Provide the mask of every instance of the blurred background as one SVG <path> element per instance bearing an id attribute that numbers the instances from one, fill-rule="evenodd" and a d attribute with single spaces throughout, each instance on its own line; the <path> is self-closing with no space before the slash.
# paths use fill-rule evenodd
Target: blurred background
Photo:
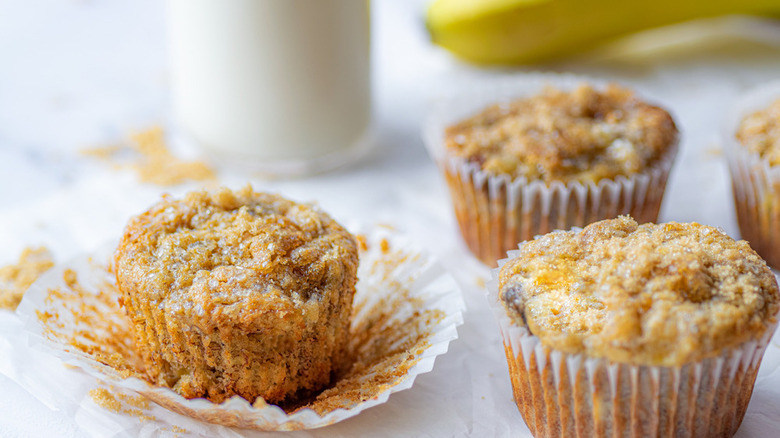
<path id="1" fill-rule="evenodd" d="M 727 171 L 722 155 L 722 123 L 735 99 L 748 88 L 780 77 L 780 23 L 768 16 L 732 15 L 698 19 L 584 45 L 535 53 L 526 63 L 509 65 L 477 30 L 497 31 L 505 22 L 473 20 L 485 11 L 463 11 L 471 1 L 453 1 L 439 22 L 426 21 L 429 0 L 372 0 L 370 26 L 373 133 L 369 150 L 354 163 L 323 174 L 272 179 L 250 167 L 210 160 L 196 144 L 179 137 L 172 112 L 169 54 L 166 41 L 166 2 L 157 0 L 0 0 L 0 265 L 14 262 L 24 247 L 45 244 L 60 261 L 116 239 L 128 217 L 156 201 L 162 193 L 179 194 L 202 186 L 226 185 L 237 188 L 249 182 L 258 190 L 277 192 L 298 201 L 315 201 L 342 222 L 390 223 L 436 254 L 460 283 L 470 308 L 460 339 L 431 373 L 420 378 L 415 389 L 393 397 L 388 405 L 369 410 L 356 420 L 324 430 L 337 436 L 360 435 L 363 427 L 379 424 L 388 435 L 465 436 L 505 436 L 528 433 L 512 401 L 497 332 L 484 307 L 481 288 L 490 272 L 468 254 L 458 235 L 442 179 L 422 144 L 421 131 L 430 107 L 439 97 L 524 72 L 567 72 L 621 82 L 670 110 L 683 133 L 680 153 L 667 188 L 660 220 L 695 221 L 721 227 L 732 236 L 738 237 Z M 83 154 L 84 150 L 129 143 L 132 133 L 162 126 L 174 157 L 203 161 L 215 170 L 216 180 L 187 180 L 170 186 L 144 182 L 123 160 L 132 159 L 122 154 L 114 161 Z M 18 384 L 20 374 L 0 352 L 0 377 L 4 390 L 0 397 L 0 436 L 89 436 L 73 411 L 51 411 Z M 474 63 L 455 47 L 455 54 L 433 43 L 430 30 L 480 43 L 478 53 L 497 57 Z M 605 17 L 614 13 L 610 2 L 593 2 L 592 14 L 573 21 L 628 32 Z M 684 8 L 696 17 L 696 8 L 713 8 L 703 2 L 682 0 L 656 3 L 656 8 Z M 451 404 L 444 408 L 417 385 L 435 392 L 446 387 Z M 412 415 L 404 406 L 414 406 L 419 424 L 390 420 L 388 415 Z M 766 417 L 765 412 L 749 411 L 742 429 L 750 437 L 751 418 Z M 780 11 L 780 2 L 756 2 L 755 8 Z M 634 27 L 641 27 L 641 18 L 618 15 L 618 22 L 635 20 Z M 772 394 L 757 392 L 755 397 L 771 401 Z M 538 27 L 540 38 L 554 27 Z M 565 36 L 579 42 L 585 37 L 574 34 Z M 453 389 L 452 379 L 465 383 Z M 741 12 L 752 11 L 748 1 Z"/>

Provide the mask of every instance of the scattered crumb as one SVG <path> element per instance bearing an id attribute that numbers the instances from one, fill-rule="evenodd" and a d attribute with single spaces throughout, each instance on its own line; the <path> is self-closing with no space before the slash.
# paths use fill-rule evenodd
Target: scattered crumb
<path id="1" fill-rule="evenodd" d="M 110 163 L 117 167 L 132 168 L 138 175 L 139 179 L 143 182 L 164 186 L 176 185 L 191 180 L 196 181 L 215 180 L 216 176 L 212 168 L 203 162 L 182 160 L 173 155 L 166 145 L 164 132 L 161 127 L 156 126 L 149 129 L 130 134 L 130 146 L 116 145 L 88 148 L 81 150 L 82 155 L 91 156 Z M 124 163 L 123 156 L 127 155 L 131 152 L 130 164 Z"/>
<path id="2" fill-rule="evenodd" d="M 28 247 L 23 250 L 16 265 L 10 265 L 0 268 L 0 308 L 12 310 L 16 309 L 28 287 L 43 273 L 49 269 L 54 265 L 51 254 L 46 247 L 33 248 Z"/>
<path id="3" fill-rule="evenodd" d="M 81 149 L 80 152 L 82 155 L 89 156 L 100 159 L 106 161 L 111 161 L 114 156 L 124 151 L 126 147 L 118 145 L 110 145 L 106 146 L 102 146 Z"/>
<path id="4" fill-rule="evenodd" d="M 721 146 L 717 145 L 713 145 L 704 149 L 704 154 L 709 157 L 713 157 L 713 158 L 722 156 L 724 152 Z"/>
<path id="5" fill-rule="evenodd" d="M 360 251 L 364 251 L 368 248 L 367 244 L 366 237 L 365 235 L 360 234 L 355 236 L 358 244 L 358 247 Z"/>
<path id="6" fill-rule="evenodd" d="M 475 283 L 477 286 L 478 287 L 484 289 L 486 285 L 486 281 L 484 278 L 480 277 L 476 277 L 475 279 Z"/>
<path id="7" fill-rule="evenodd" d="M 95 404 L 111 412 L 125 414 L 138 418 L 142 422 L 153 421 L 157 419 L 154 416 L 144 413 L 149 407 L 149 400 L 142 396 L 130 396 L 118 391 L 113 386 L 109 388 L 96 388 L 89 391 L 88 394 Z"/>
<path id="8" fill-rule="evenodd" d="M 120 403 L 110 391 L 104 388 L 97 388 L 89 391 L 89 395 L 92 399 L 95 404 L 103 408 L 111 411 L 115 413 L 119 413 L 122 407 L 121 403 Z"/>

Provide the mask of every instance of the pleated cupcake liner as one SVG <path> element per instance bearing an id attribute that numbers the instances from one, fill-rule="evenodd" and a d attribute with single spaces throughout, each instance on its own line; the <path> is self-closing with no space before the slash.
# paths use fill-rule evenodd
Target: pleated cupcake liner
<path id="1" fill-rule="evenodd" d="M 748 341 L 717 356 L 675 367 L 636 365 L 616 362 L 603 358 L 592 358 L 582 354 L 571 354 L 543 346 L 539 338 L 511 318 L 499 297 L 498 281 L 500 268 L 518 252 L 510 251 L 507 259 L 501 260 L 488 285 L 488 300 L 500 327 L 516 404 L 527 426 L 535 437 L 612 437 L 616 436 L 701 437 L 731 437 L 739 428 L 751 397 L 755 380 L 764 352 L 775 329 L 776 321 L 759 340 Z"/>
<path id="2" fill-rule="evenodd" d="M 780 166 L 772 166 L 757 153 L 753 153 L 739 143 L 735 136 L 742 119 L 751 113 L 766 107 L 776 99 L 780 99 L 780 81 L 774 81 L 758 87 L 743 95 L 737 102 L 724 124 L 723 141 L 731 178 L 736 213 L 741 235 L 773 268 L 780 269 Z"/>
<path id="3" fill-rule="evenodd" d="M 443 100 L 425 125 L 424 135 L 429 152 L 443 172 L 451 195 L 454 210 L 461 234 L 470 251 L 485 264 L 493 266 L 520 242 L 557 229 L 567 229 L 626 214 L 632 216 L 640 223 L 657 221 L 666 185 L 677 151 L 677 139 L 657 162 L 642 172 L 594 182 L 546 182 L 522 177 L 513 179 L 507 175 L 494 175 L 484 171 L 477 164 L 449 154 L 444 143 L 444 132 L 448 126 L 476 113 L 488 105 L 536 95 L 548 85 L 568 91 L 585 82 L 599 88 L 605 88 L 606 82 L 571 75 L 529 74 L 476 90 L 473 94 Z"/>
<path id="4" fill-rule="evenodd" d="M 106 265 L 116 245 L 108 244 L 94 254 L 86 254 L 54 267 L 40 278 L 27 292 L 17 311 L 32 346 L 97 379 L 79 394 L 64 393 L 56 386 L 36 387 L 36 397 L 58 401 L 63 409 L 72 410 L 89 400 L 88 393 L 104 385 L 140 395 L 159 406 L 134 414 L 132 410 L 127 415 L 140 415 L 147 421 L 177 425 L 177 414 L 217 425 L 271 431 L 297 430 L 319 428 L 350 418 L 371 407 L 387 402 L 392 393 L 411 388 L 417 376 L 432 370 L 436 358 L 447 352 L 449 343 L 457 337 L 457 326 L 462 323 L 465 306 L 454 278 L 430 255 L 420 248 L 408 237 L 384 227 L 359 225 L 352 228 L 364 237 L 351 323 L 353 336 L 361 339 L 359 345 L 372 352 L 385 345 L 389 353 L 372 362 L 360 362 L 356 372 L 346 374 L 347 383 L 334 382 L 309 404 L 287 410 L 259 399 L 251 402 L 236 395 L 221 403 L 214 403 L 202 398 L 188 399 L 167 387 L 154 384 L 142 376 L 143 367 L 130 330 L 130 322 L 119 304 L 114 275 Z M 71 285 L 65 280 L 69 272 L 74 272 L 79 280 Z M 117 355 L 122 356 L 122 367 L 117 367 L 110 360 Z M 377 340 L 370 333 L 378 334 Z"/>

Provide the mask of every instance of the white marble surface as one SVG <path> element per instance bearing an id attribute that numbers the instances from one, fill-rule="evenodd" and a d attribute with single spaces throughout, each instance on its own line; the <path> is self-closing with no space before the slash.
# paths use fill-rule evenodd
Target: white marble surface
<path id="1" fill-rule="evenodd" d="M 0 1 L 0 243 L 0 265 L 14 261 L 23 246 L 41 244 L 50 247 L 59 261 L 92 250 L 119 234 L 128 216 L 145 208 L 164 192 L 180 193 L 198 186 L 193 184 L 164 188 L 138 183 L 134 175 L 79 156 L 79 148 L 121 140 L 128 131 L 169 120 L 164 37 L 164 2 L 153 0 L 122 1 L 114 0 Z M 528 433 L 513 403 L 497 328 L 484 303 L 480 285 L 489 272 L 466 253 L 456 231 L 446 191 L 421 142 L 420 129 L 429 100 L 438 92 L 455 90 L 472 82 L 514 73 L 504 69 L 483 70 L 461 64 L 428 43 L 422 20 L 423 0 L 376 0 L 373 4 L 374 79 L 378 138 L 373 153 L 355 166 L 313 178 L 267 182 L 250 173 L 221 167 L 220 182 L 235 187 L 251 181 L 255 188 L 278 192 L 297 200 L 318 202 L 340 220 L 391 223 L 420 242 L 440 258 L 460 282 L 469 310 L 459 338 L 437 362 L 434 371 L 419 378 L 414 387 L 344 423 L 316 431 L 316 436 L 471 436 L 523 436 Z M 730 234 L 738 237 L 725 164 L 719 150 L 719 127 L 732 101 L 746 88 L 780 76 L 780 32 L 777 25 L 748 20 L 724 20 L 645 36 L 642 51 L 627 53 L 626 48 L 590 53 L 575 60 L 534 67 L 538 70 L 568 71 L 622 81 L 665 105 L 675 114 L 684 136 L 662 211 L 661 220 L 696 221 L 724 228 Z M 56 399 L 42 403 L 5 375 L 0 374 L 0 437 L 68 436 L 103 436 L 86 426 L 95 422 L 58 408 Z M 759 384 L 739 436 L 760 436 L 755 425 L 780 423 L 777 389 Z M 10 313 L 0 313 L 0 372 L 14 376 L 9 357 L 20 347 L 7 339 L 20 329 Z M 662 50 L 648 48 L 669 37 L 679 43 Z M 142 432 L 149 435 L 164 434 L 149 426 Z M 778 364 L 761 375 L 766 379 Z"/>

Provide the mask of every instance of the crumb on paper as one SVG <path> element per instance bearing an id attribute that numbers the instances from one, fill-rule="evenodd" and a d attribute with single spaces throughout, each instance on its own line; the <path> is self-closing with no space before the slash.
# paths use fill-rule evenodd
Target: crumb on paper
<path id="1" fill-rule="evenodd" d="M 16 309 L 28 287 L 42 274 L 54 265 L 51 253 L 46 247 L 28 248 L 24 249 L 20 255 L 17 263 L 0 268 L 0 308 L 12 310 Z"/>
<path id="2" fill-rule="evenodd" d="M 114 413 L 129 415 L 138 419 L 142 422 L 156 421 L 156 417 L 146 413 L 150 406 L 148 399 L 142 396 L 131 396 L 118 391 L 113 386 L 109 388 L 96 388 L 89 391 L 88 394 L 94 403 L 99 406 Z"/>
<path id="3" fill-rule="evenodd" d="M 89 395 L 94 403 L 99 406 L 115 413 L 119 413 L 122 408 L 121 404 L 116 398 L 108 389 L 102 388 L 97 388 L 89 391 Z"/>
<path id="4" fill-rule="evenodd" d="M 479 276 L 475 278 L 475 283 L 477 287 L 484 289 L 486 286 L 486 278 L 485 280 L 484 278 Z"/>
<path id="5" fill-rule="evenodd" d="M 180 159 L 171 153 L 166 143 L 163 128 L 156 126 L 151 128 L 131 134 L 129 138 L 130 146 L 114 145 L 82 149 L 81 153 L 110 163 L 119 168 L 125 167 L 134 170 L 141 181 L 162 186 L 170 186 L 179 184 L 189 181 L 197 181 L 216 180 L 216 175 L 213 169 L 204 162 L 193 160 L 189 161 Z M 132 155 L 129 165 L 122 159 L 125 155 Z"/>
<path id="6" fill-rule="evenodd" d="M 357 241 L 359 250 L 362 251 L 366 251 L 368 248 L 367 239 L 366 241 L 366 236 L 362 234 L 359 234 L 355 236 L 355 237 Z"/>
<path id="7" fill-rule="evenodd" d="M 79 282 L 77 273 L 70 269 L 65 269 L 62 275 L 63 287 L 49 289 L 48 294 L 44 299 L 44 303 L 51 307 L 57 302 L 57 311 L 46 311 L 36 310 L 37 317 L 42 324 L 44 335 L 50 339 L 58 338 L 70 346 L 90 356 L 95 360 L 110 367 L 123 378 L 140 375 L 143 371 L 139 356 L 135 352 L 130 325 L 118 303 L 119 293 L 114 285 L 107 278 L 102 281 L 100 291 L 93 294 Z M 100 268 L 110 277 L 108 265 Z"/>
<path id="8" fill-rule="evenodd" d="M 712 145 L 704 149 L 704 153 L 706 156 L 715 158 L 723 156 L 724 152 L 722 147 L 719 145 Z"/>
<path id="9" fill-rule="evenodd" d="M 421 255 L 395 248 L 387 238 L 374 245 L 365 244 L 363 251 L 372 251 L 380 257 L 363 268 L 368 274 L 382 279 L 376 290 L 369 289 L 355 297 L 348 351 L 336 377 L 329 387 L 310 398 L 287 403 L 280 406 L 288 415 L 303 409 L 311 409 L 321 416 L 338 409 L 350 409 L 365 401 L 378 397 L 381 393 L 403 381 L 421 358 L 435 332 L 433 328 L 447 316 L 442 310 L 425 308 L 423 299 L 413 295 L 410 287 L 417 274 L 409 274 L 409 278 L 396 278 L 394 272 L 403 271 L 404 264 L 415 263 Z M 103 373 L 146 379 L 139 353 L 134 346 L 130 325 L 124 312 L 117 302 L 119 292 L 111 282 L 104 282 L 97 292 L 81 285 L 76 272 L 64 272 L 62 280 L 64 287 L 49 289 L 52 303 L 62 315 L 39 311 L 38 317 L 48 334 L 105 366 Z M 177 398 L 152 390 L 151 385 L 148 391 L 142 391 L 138 399 L 120 398 L 120 394 L 96 390 L 90 393 L 99 405 L 138 417 L 144 422 L 146 409 L 151 401 L 175 412 L 208 422 L 242 428 L 263 429 L 258 424 L 239 415 L 227 415 L 219 411 L 196 411 L 180 403 Z M 252 403 L 255 408 L 261 409 L 267 406 L 261 398 Z M 64 324 L 63 320 L 73 320 L 74 324 Z M 112 276 L 106 271 L 106 279 Z"/>

